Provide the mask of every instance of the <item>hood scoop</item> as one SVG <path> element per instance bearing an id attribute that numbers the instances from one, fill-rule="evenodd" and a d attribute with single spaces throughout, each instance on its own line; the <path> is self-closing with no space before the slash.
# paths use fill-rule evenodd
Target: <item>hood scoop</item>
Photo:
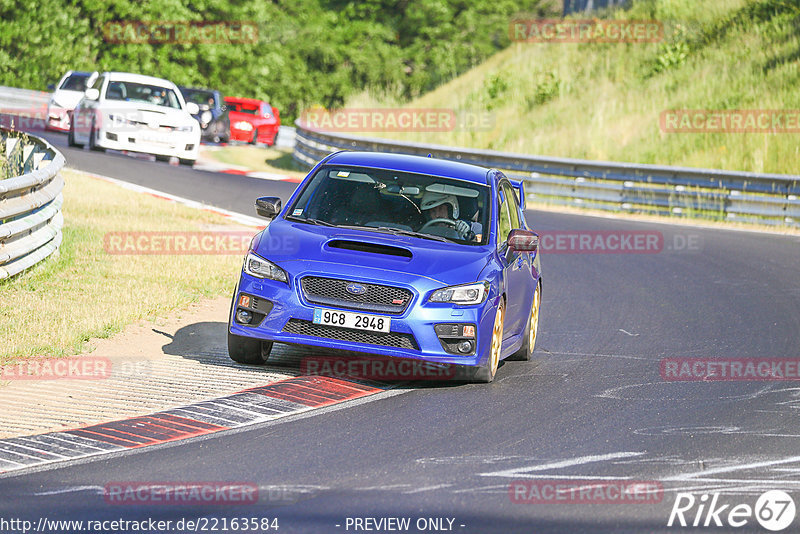
<path id="1" fill-rule="evenodd" d="M 347 240 L 331 240 L 325 245 L 329 248 L 347 250 L 361 252 L 391 256 L 402 258 L 411 259 L 413 255 L 411 251 L 407 249 L 388 245 L 368 242 Z"/>

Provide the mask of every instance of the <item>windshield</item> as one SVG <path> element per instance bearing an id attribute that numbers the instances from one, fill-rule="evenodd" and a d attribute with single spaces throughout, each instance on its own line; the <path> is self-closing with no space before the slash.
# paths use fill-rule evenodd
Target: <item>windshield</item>
<path id="1" fill-rule="evenodd" d="M 488 240 L 488 224 L 490 213 L 489 186 L 463 181 L 433 176 L 362 167 L 325 166 L 320 169 L 288 212 L 287 218 L 317 224 L 362 228 L 372 231 L 398 233 L 474 245 L 485 244 Z"/>
<path id="2" fill-rule="evenodd" d="M 108 85 L 105 98 L 108 100 L 114 100 L 136 102 L 143 102 L 175 109 L 181 109 L 180 102 L 175 92 L 171 89 L 162 86 L 120 81 L 111 81 Z"/>
<path id="3" fill-rule="evenodd" d="M 192 102 L 198 105 L 201 110 L 208 110 L 215 107 L 215 102 L 214 93 L 210 91 L 187 89 L 182 89 L 183 96 L 187 102 Z"/>
<path id="4" fill-rule="evenodd" d="M 233 111 L 246 114 L 253 115 L 261 115 L 261 108 L 259 104 L 239 103 L 227 103 L 228 107 Z"/>
<path id="5" fill-rule="evenodd" d="M 86 82 L 89 77 L 89 74 L 72 74 L 64 80 L 59 89 L 63 90 L 80 91 L 84 91 L 86 88 Z"/>

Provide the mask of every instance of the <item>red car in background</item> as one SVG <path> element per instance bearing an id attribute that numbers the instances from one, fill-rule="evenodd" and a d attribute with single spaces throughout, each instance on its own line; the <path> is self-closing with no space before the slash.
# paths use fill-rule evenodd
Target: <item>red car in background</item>
<path id="1" fill-rule="evenodd" d="M 248 142 L 252 144 L 261 143 L 273 146 L 280 126 L 280 119 L 278 109 L 261 100 L 248 98 L 225 97 L 225 102 L 229 112 L 231 140 Z"/>

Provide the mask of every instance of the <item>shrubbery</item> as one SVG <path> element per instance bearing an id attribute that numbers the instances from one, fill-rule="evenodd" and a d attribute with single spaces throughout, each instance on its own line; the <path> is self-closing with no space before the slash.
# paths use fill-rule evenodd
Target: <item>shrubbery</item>
<path id="1" fill-rule="evenodd" d="M 257 0 L 156 0 L 141 3 L 119 0 L 0 0 L 0 85 L 42 89 L 59 78 L 67 70 L 120 70 L 165 77 L 179 84 L 219 88 L 225 95 L 263 98 L 280 108 L 285 121 L 294 119 L 305 107 L 316 105 L 331 107 L 343 104 L 348 96 L 366 89 L 394 98 L 412 98 L 462 73 L 509 44 L 508 23 L 516 13 L 552 15 L 552 0 L 280 0 L 274 3 Z M 104 41 L 103 29 L 109 21 L 243 21 L 258 25 L 259 42 L 240 44 L 116 44 Z"/>

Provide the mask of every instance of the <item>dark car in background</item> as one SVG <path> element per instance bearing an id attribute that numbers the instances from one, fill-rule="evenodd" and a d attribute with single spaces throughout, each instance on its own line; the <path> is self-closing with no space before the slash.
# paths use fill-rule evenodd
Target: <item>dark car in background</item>
<path id="1" fill-rule="evenodd" d="M 260 143 L 272 146 L 275 142 L 280 126 L 280 117 L 278 109 L 261 100 L 249 98 L 226 97 L 225 102 L 229 110 L 231 127 L 231 139 L 246 142 L 253 144 Z"/>
<path id="2" fill-rule="evenodd" d="M 201 137 L 202 141 L 220 142 L 227 143 L 230 139 L 230 122 L 228 110 L 220 91 L 208 89 L 192 88 L 178 86 L 186 102 L 192 102 L 198 105 L 199 113 L 193 116 L 200 124 L 202 133 Z"/>

